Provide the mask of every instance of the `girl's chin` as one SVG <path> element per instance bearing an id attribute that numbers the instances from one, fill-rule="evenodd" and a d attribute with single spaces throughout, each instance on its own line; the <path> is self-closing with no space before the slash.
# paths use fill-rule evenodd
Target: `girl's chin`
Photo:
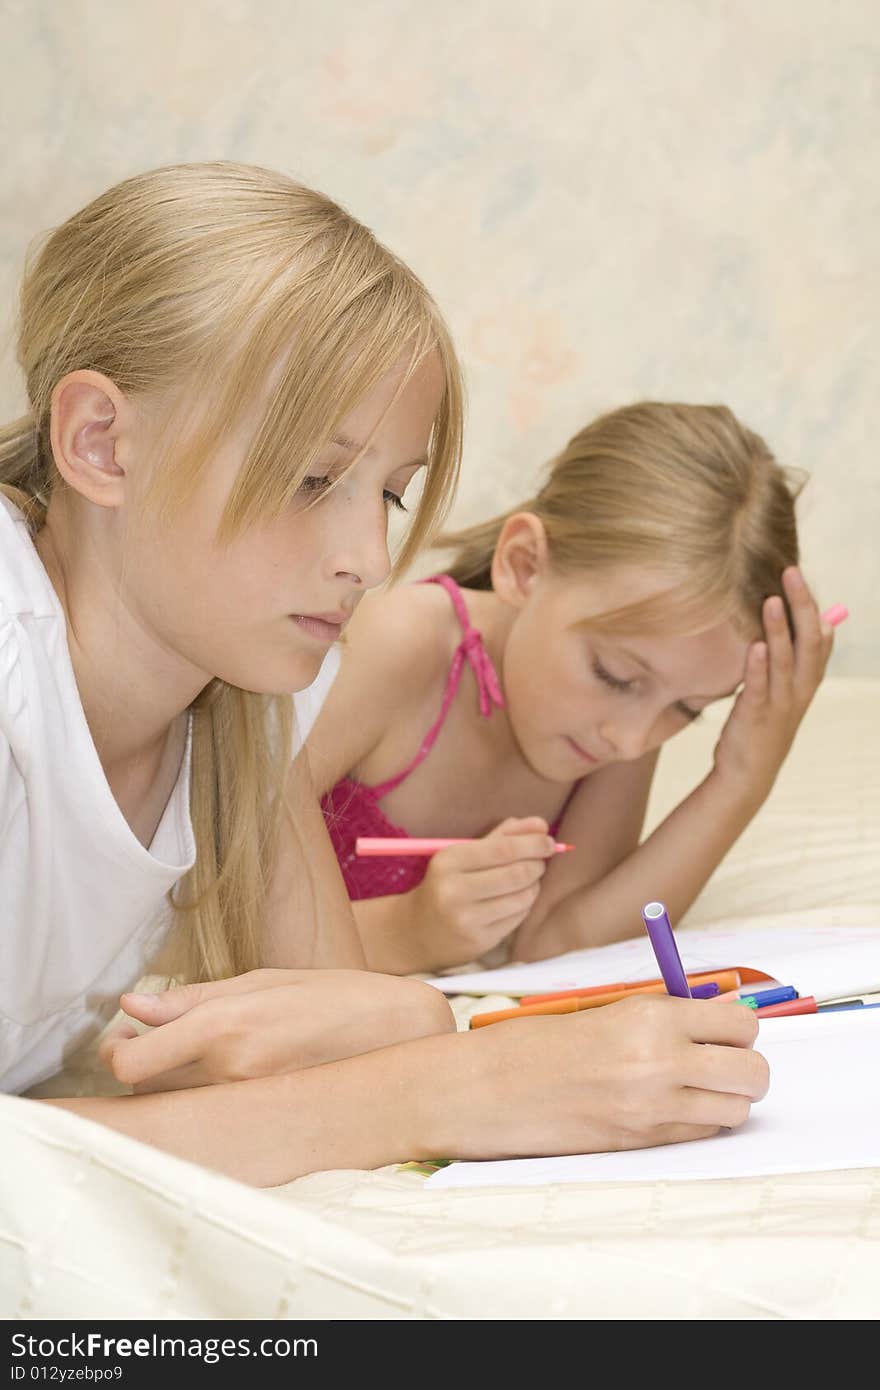
<path id="1" fill-rule="evenodd" d="M 575 758 L 571 752 L 561 748 L 557 741 L 551 749 L 546 743 L 532 750 L 526 749 L 520 744 L 520 753 L 532 772 L 544 781 L 570 786 L 596 768 Z"/>
<path id="2" fill-rule="evenodd" d="M 272 696 L 294 695 L 309 688 L 317 678 L 320 672 L 325 653 L 316 652 L 315 654 L 300 652 L 282 662 L 276 661 L 247 669 L 226 674 L 218 673 L 218 678 L 247 692 Z"/>

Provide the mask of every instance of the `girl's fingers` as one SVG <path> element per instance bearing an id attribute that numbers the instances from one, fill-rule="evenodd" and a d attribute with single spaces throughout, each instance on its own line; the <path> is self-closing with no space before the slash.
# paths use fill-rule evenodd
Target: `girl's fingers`
<path id="1" fill-rule="evenodd" d="M 163 1024 L 179 1017 L 197 1005 L 202 1000 L 201 985 L 189 985 L 152 994 L 148 993 L 127 992 L 121 996 L 120 1005 L 126 1014 L 152 1026 Z"/>
<path id="2" fill-rule="evenodd" d="M 290 978 L 292 972 L 266 969 L 252 971 L 241 975 L 220 980 L 183 985 L 155 993 L 127 992 L 121 996 L 120 1005 L 127 1015 L 154 1026 L 169 1022 L 182 1016 L 200 1004 L 216 999 L 276 987 Z"/>
<path id="3" fill-rule="evenodd" d="M 522 921 L 533 905 L 538 895 L 533 887 L 523 891 L 492 898 L 473 904 L 467 915 L 467 924 L 469 928 L 479 930 L 486 928 L 499 928 L 501 924 L 509 920 L 515 925 Z"/>
<path id="4" fill-rule="evenodd" d="M 755 642 L 749 648 L 747 653 L 744 686 L 740 697 L 750 704 L 760 704 L 767 700 L 769 689 L 768 650 L 765 642 Z"/>
<path id="5" fill-rule="evenodd" d="M 776 703 L 786 704 L 790 701 L 794 663 L 794 650 L 786 619 L 783 601 L 777 594 L 765 600 L 763 608 L 763 618 L 769 661 L 769 698 Z"/>
<path id="6" fill-rule="evenodd" d="M 516 818 L 511 816 L 495 827 L 495 831 L 507 834 L 518 834 L 531 833 L 546 834 L 549 829 L 549 824 L 544 818 L 535 816 Z"/>
<path id="7" fill-rule="evenodd" d="M 492 856 L 491 862 L 495 864 L 512 864 L 524 860 L 546 861 L 555 854 L 555 841 L 549 834 L 546 822 L 537 817 L 519 822 L 505 823 L 520 827 L 515 830 L 501 827 L 479 842 L 487 847 Z"/>
<path id="8" fill-rule="evenodd" d="M 759 1101 L 766 1095 L 769 1085 L 769 1069 L 764 1057 L 754 1049 L 708 1044 L 695 1051 L 689 1059 L 690 1064 L 687 1085 L 703 1090 L 742 1096 L 753 1102 Z"/>
<path id="9" fill-rule="evenodd" d="M 794 650 L 796 679 L 806 695 L 810 695 L 823 674 L 833 642 L 833 630 L 829 624 L 823 624 L 815 601 L 798 567 L 790 567 L 783 572 L 782 581 L 792 614 L 796 633 Z"/>
<path id="10" fill-rule="evenodd" d="M 209 1006 L 197 1013 L 190 1013 L 150 1032 L 127 1040 L 118 1040 L 109 1051 L 108 1065 L 119 1081 L 133 1086 L 179 1067 L 199 1062 L 211 1040 L 214 1015 Z"/>
<path id="11" fill-rule="evenodd" d="M 483 838 L 444 848 L 435 857 L 439 867 L 470 873 L 481 872 L 494 867 L 512 865 L 519 861 L 535 861 L 546 862 L 555 851 L 554 842 L 546 833 L 498 833 L 494 831 Z"/>
<path id="12" fill-rule="evenodd" d="M 479 872 L 468 875 L 465 890 L 469 899 L 479 902 L 503 897 L 531 889 L 542 879 L 546 866 L 546 860 L 523 860 L 511 865 L 486 869 Z"/>
<path id="13" fill-rule="evenodd" d="M 487 942 L 481 947 L 481 951 L 488 950 L 495 944 L 502 941 L 518 928 L 524 920 L 527 913 L 521 910 L 483 924 L 486 930 L 492 929 L 493 939 Z"/>
<path id="14" fill-rule="evenodd" d="M 716 1090 L 702 1090 L 698 1088 L 688 1088 L 678 1097 L 677 1106 L 681 1121 L 698 1126 L 711 1126 L 713 1130 L 719 1128 L 734 1128 L 743 1124 L 749 1117 L 751 1109 L 751 1099 L 742 1095 L 721 1093 Z"/>
<path id="15" fill-rule="evenodd" d="M 112 1061 L 115 1049 L 120 1043 L 139 1036 L 138 1031 L 131 1024 L 121 1023 L 109 1030 L 102 1039 L 97 1050 L 98 1059 L 104 1067 L 112 1071 Z"/>
<path id="16" fill-rule="evenodd" d="M 815 602 L 798 568 L 790 567 L 783 572 L 782 583 L 790 608 L 795 637 L 793 641 L 782 598 L 776 594 L 765 599 L 762 611 L 766 642 L 752 644 L 747 659 L 746 694 L 759 699 L 769 699 L 778 709 L 789 709 L 793 702 L 808 703 L 822 677 L 831 649 L 833 628 L 822 622 Z"/>
<path id="17" fill-rule="evenodd" d="M 656 1127 L 644 1141 L 639 1143 L 635 1147 L 663 1146 L 706 1139 L 717 1134 L 719 1128 L 718 1124 L 706 1125 L 680 1124 L 668 1123 Z"/>
<path id="18" fill-rule="evenodd" d="M 759 1035 L 759 1021 L 752 1010 L 740 1004 L 719 1005 L 716 1009 L 706 1010 L 704 1001 L 685 1001 L 684 1011 L 676 1001 L 670 1006 L 677 1010 L 686 1031 L 693 1042 L 706 1045 L 691 1052 L 691 1059 L 704 1064 L 710 1053 L 711 1046 L 716 1045 L 730 1049 L 752 1049 Z M 708 1083 L 702 1078 L 688 1083 L 703 1086 Z"/>

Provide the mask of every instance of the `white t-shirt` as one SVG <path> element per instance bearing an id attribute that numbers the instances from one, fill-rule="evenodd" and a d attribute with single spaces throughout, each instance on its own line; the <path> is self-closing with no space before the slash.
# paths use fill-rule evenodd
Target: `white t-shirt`
<path id="1" fill-rule="evenodd" d="M 140 843 L 128 825 L 109 788 L 85 718 L 69 654 L 65 615 L 19 510 L 0 493 L 0 1091 L 22 1092 L 60 1069 L 66 1055 L 97 1032 L 118 1007 L 118 995 L 136 982 L 154 957 L 172 919 L 166 894 L 194 863 L 195 847 L 189 812 L 191 745 L 189 732 L 179 776 L 148 850 Z M 312 687 L 295 697 L 299 736 L 304 739 L 338 670 L 338 651 L 332 650 Z"/>

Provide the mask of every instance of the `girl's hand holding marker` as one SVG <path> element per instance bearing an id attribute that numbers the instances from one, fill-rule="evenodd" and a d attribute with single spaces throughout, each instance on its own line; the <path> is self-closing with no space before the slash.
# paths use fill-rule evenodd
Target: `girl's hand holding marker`
<path id="1" fill-rule="evenodd" d="M 431 959 L 440 968 L 483 956 L 518 927 L 536 902 L 547 865 L 557 854 L 573 847 L 558 844 L 548 833 L 548 823 L 539 817 L 509 818 L 481 838 L 450 841 L 437 850 L 420 851 L 431 855 L 428 867 L 407 908 L 411 917 L 409 932 L 416 960 Z M 357 842 L 358 857 L 376 857 L 373 841 L 366 839 Z M 407 842 L 390 842 L 385 854 L 413 853 Z"/>
<path id="2" fill-rule="evenodd" d="M 721 1127 L 736 1127 L 747 1120 L 752 1104 L 764 1098 L 769 1084 L 769 1068 L 763 1056 L 754 1050 L 759 1024 L 752 1009 L 646 994 L 567 1017 L 531 1017 L 526 1022 L 504 1021 L 469 1034 L 475 1047 L 485 1048 L 486 1071 L 474 1072 L 474 1099 L 503 1131 L 503 1153 L 603 1152 L 707 1138 Z M 526 1081 L 540 1056 L 545 1059 L 544 1085 L 538 1098 Z M 483 1091 L 483 1076 L 493 1074 L 492 1057 L 497 1060 L 497 1080 Z M 505 1105 L 498 1107 L 498 1096 L 504 1093 Z M 553 1129 L 554 1139 L 541 1145 Z"/>

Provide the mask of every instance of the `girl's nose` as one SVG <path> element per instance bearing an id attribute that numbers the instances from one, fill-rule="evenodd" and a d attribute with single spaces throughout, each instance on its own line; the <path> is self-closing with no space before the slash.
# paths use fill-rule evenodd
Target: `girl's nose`
<path id="1" fill-rule="evenodd" d="M 600 736 L 612 747 L 617 758 L 626 761 L 634 761 L 645 753 L 651 745 L 651 733 L 653 726 L 653 721 L 650 716 L 640 717 L 634 716 L 625 720 L 618 718 L 613 721 L 607 720 L 599 728 Z"/>
<path id="2" fill-rule="evenodd" d="M 360 587 L 367 589 L 378 586 L 389 576 L 391 563 L 387 540 L 387 515 L 383 506 L 379 519 L 366 523 L 362 517 L 361 527 L 355 526 L 346 546 L 337 556 L 336 575 L 344 575 L 351 579 Z"/>

